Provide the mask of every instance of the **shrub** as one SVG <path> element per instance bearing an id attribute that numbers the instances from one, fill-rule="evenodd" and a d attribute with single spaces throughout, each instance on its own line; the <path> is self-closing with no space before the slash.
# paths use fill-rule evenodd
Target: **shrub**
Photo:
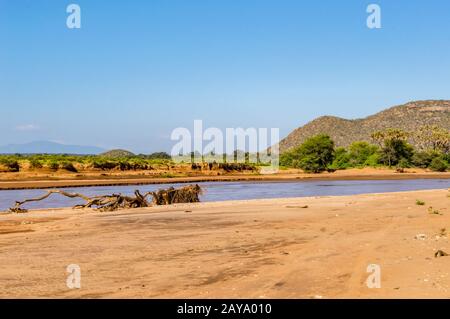
<path id="1" fill-rule="evenodd" d="M 35 169 L 39 169 L 43 167 L 42 163 L 39 160 L 35 159 L 31 159 L 30 162 L 30 168 Z"/>
<path id="2" fill-rule="evenodd" d="M 337 169 L 345 169 L 350 167 L 351 166 L 350 161 L 350 156 L 346 149 L 342 147 L 336 148 L 335 155 L 333 162 L 329 167 L 331 169 L 339 170 Z"/>
<path id="3" fill-rule="evenodd" d="M 280 156 L 280 166 L 289 167 L 293 167 L 293 159 L 294 161 L 293 155 L 291 151 L 289 151 L 282 153 Z"/>
<path id="4" fill-rule="evenodd" d="M 364 165 L 368 158 L 377 152 L 378 148 L 376 145 L 369 144 L 368 142 L 362 141 L 352 143 L 349 147 L 349 152 L 350 162 L 352 166 L 363 165 Z"/>
<path id="5" fill-rule="evenodd" d="M 321 134 L 310 138 L 301 145 L 292 151 L 292 159 L 293 157 L 292 165 L 302 169 L 306 172 L 318 173 L 325 170 L 329 164 L 331 164 L 334 158 L 334 143 L 328 135 Z"/>
<path id="6" fill-rule="evenodd" d="M 416 200 L 416 205 L 422 206 L 425 205 L 425 202 L 420 200 Z"/>
<path id="7" fill-rule="evenodd" d="M 427 168 L 431 163 L 434 158 L 439 157 L 439 153 L 431 151 L 424 151 L 420 152 L 415 152 L 413 156 L 412 157 L 412 161 L 413 165 L 419 167 L 423 168 Z"/>
<path id="8" fill-rule="evenodd" d="M 149 159 L 161 159 L 170 160 L 171 158 L 171 157 L 168 153 L 164 152 L 155 152 L 157 153 L 153 153 L 147 156 L 145 156 Z"/>
<path id="9" fill-rule="evenodd" d="M 380 158 L 380 162 L 390 167 L 398 164 L 401 159 L 405 159 L 409 162 L 411 159 L 414 150 L 412 146 L 407 143 L 407 139 L 411 134 L 400 129 L 390 128 L 385 130 L 372 133 L 372 139 L 376 141 L 380 145 L 381 149 L 379 152 Z"/>
<path id="10" fill-rule="evenodd" d="M 446 171 L 448 167 L 448 163 L 441 157 L 437 157 L 433 159 L 429 166 L 429 168 L 433 171 L 440 172 L 444 172 Z"/>
<path id="11" fill-rule="evenodd" d="M 19 161 L 10 161 L 7 165 L 7 166 L 11 172 L 19 172 L 20 170 L 20 166 L 18 162 Z"/>
<path id="12" fill-rule="evenodd" d="M 108 161 L 94 161 L 93 163 L 93 167 L 98 169 L 105 170 L 109 170 L 113 169 L 119 165 L 119 164 L 114 162 Z"/>
<path id="13" fill-rule="evenodd" d="M 410 163 L 409 162 L 409 161 L 404 158 L 400 159 L 400 160 L 397 165 L 398 168 L 402 168 L 402 169 L 411 167 Z"/>
<path id="14" fill-rule="evenodd" d="M 380 165 L 380 155 L 378 151 L 377 153 L 373 154 L 368 157 L 364 163 L 364 167 L 365 166 L 375 167 Z"/>
<path id="15" fill-rule="evenodd" d="M 20 166 L 18 161 L 6 158 L 1 160 L 0 163 L 1 164 L 6 167 L 6 169 L 10 172 L 19 172 L 20 170 Z"/>
<path id="16" fill-rule="evenodd" d="M 48 165 L 48 166 L 50 169 L 55 171 L 59 169 L 59 163 L 55 161 L 51 161 Z"/>
<path id="17" fill-rule="evenodd" d="M 403 159 L 409 162 L 412 157 L 413 153 L 413 147 L 404 140 L 396 139 L 385 140 L 383 147 L 380 152 L 380 161 L 384 164 L 390 166 L 396 165 Z"/>
<path id="18" fill-rule="evenodd" d="M 71 162 L 65 162 L 61 163 L 61 168 L 68 171 L 73 172 L 78 172 L 78 171 Z"/>

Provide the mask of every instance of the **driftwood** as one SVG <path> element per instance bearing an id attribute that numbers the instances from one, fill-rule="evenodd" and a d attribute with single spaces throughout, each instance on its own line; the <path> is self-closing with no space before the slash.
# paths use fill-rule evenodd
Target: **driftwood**
<path id="1" fill-rule="evenodd" d="M 177 203 L 186 203 L 199 202 L 199 195 L 202 194 L 202 189 L 197 183 L 196 185 L 192 185 L 184 187 L 180 189 L 176 189 L 172 187 L 154 192 L 151 193 L 153 197 L 153 204 L 158 205 L 165 205 Z"/>
<path id="2" fill-rule="evenodd" d="M 121 209 L 132 208 L 149 207 L 153 205 L 167 205 L 177 203 L 186 203 L 199 202 L 199 196 L 202 192 L 201 187 L 197 184 L 182 187 L 178 189 L 171 187 L 167 189 L 161 189 L 155 192 L 149 192 L 142 194 L 136 189 L 133 196 L 126 196 L 119 194 L 106 195 L 90 197 L 77 193 L 70 193 L 59 190 L 50 190 L 43 196 L 36 198 L 28 199 L 21 201 L 16 201 L 15 206 L 9 209 L 9 212 L 16 213 L 26 213 L 28 210 L 21 207 L 25 203 L 44 200 L 53 194 L 59 194 L 71 198 L 80 198 L 84 200 L 84 204 L 74 206 L 73 209 L 94 208 L 100 211 L 115 211 Z M 152 195 L 152 200 L 150 203 L 146 198 Z"/>

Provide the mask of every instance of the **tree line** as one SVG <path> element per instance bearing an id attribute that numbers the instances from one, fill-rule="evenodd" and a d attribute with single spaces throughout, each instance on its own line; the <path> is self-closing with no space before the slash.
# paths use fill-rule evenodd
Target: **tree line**
<path id="1" fill-rule="evenodd" d="M 326 170 L 331 171 L 350 168 L 386 166 L 401 169 L 413 167 L 427 168 L 434 171 L 445 172 L 450 166 L 450 131 L 434 125 L 427 125 L 422 127 L 416 132 L 407 132 L 401 129 L 391 128 L 371 133 L 372 144 L 366 141 L 359 141 L 352 143 L 348 148 L 336 147 L 334 142 L 327 134 L 321 134 L 311 137 L 299 146 L 281 154 L 280 159 L 280 165 L 286 167 L 299 168 L 307 172 L 318 173 Z M 412 140 L 416 146 L 409 144 Z"/>

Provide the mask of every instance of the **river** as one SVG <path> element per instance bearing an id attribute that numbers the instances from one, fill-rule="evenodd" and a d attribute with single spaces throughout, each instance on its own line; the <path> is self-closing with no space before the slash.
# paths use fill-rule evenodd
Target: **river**
<path id="1" fill-rule="evenodd" d="M 204 193 L 201 197 L 201 201 L 209 202 L 214 201 L 255 199 L 319 196 L 331 196 L 407 191 L 433 189 L 445 189 L 450 187 L 450 179 L 416 179 L 412 180 L 363 180 L 317 181 L 267 182 L 210 182 L 198 183 L 204 188 Z M 66 192 L 77 192 L 89 196 L 110 194 L 115 193 L 132 194 L 135 189 L 139 189 L 142 193 L 171 186 L 179 187 L 187 184 L 164 184 L 166 185 L 110 186 L 65 188 Z M 16 200 L 21 200 L 40 196 L 45 194 L 47 190 L 32 189 L 28 190 L 0 190 L 0 211 L 4 211 L 13 206 Z M 53 193 L 49 198 L 40 202 L 28 203 L 23 208 L 35 209 L 65 207 L 71 206 L 84 202 L 77 199 L 72 199 Z"/>

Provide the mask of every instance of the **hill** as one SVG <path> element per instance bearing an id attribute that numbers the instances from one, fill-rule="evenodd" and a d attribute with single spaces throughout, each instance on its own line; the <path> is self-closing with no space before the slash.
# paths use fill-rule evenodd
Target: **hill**
<path id="1" fill-rule="evenodd" d="M 20 144 L 11 144 L 3 146 L 0 146 L 0 154 L 60 154 L 95 155 L 104 151 L 104 149 L 98 147 L 92 146 L 68 145 L 54 142 L 46 141 L 35 141 L 30 143 Z"/>
<path id="2" fill-rule="evenodd" d="M 330 135 L 337 145 L 346 147 L 355 141 L 365 141 L 372 142 L 370 136 L 372 132 L 389 128 L 398 128 L 408 131 L 416 131 L 419 127 L 429 124 L 434 124 L 450 130 L 450 100 L 427 100 L 425 101 L 414 101 L 403 105 L 395 106 L 375 114 L 362 119 L 347 119 L 331 116 L 322 116 L 291 132 L 287 137 L 280 141 L 280 151 L 282 152 L 303 143 L 309 137 L 322 133 Z M 415 141 L 410 141 L 413 145 Z"/>

